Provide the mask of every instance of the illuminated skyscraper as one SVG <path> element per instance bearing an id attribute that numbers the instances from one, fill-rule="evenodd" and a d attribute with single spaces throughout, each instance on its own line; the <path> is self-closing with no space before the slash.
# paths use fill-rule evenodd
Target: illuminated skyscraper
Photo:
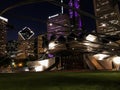
<path id="1" fill-rule="evenodd" d="M 69 9 L 69 13 L 71 21 L 71 24 L 75 26 L 73 27 L 80 29 L 82 26 L 81 17 L 80 16 L 75 10 Z M 69 3 L 69 7 L 74 8 L 78 10 L 80 9 L 80 0 L 70 0 Z"/>
<path id="2" fill-rule="evenodd" d="M 39 58 L 43 55 L 45 51 L 43 47 L 43 37 L 42 39 L 43 36 L 42 35 L 38 35 L 36 39 L 35 37 L 35 53 L 38 58 Z"/>
<path id="3" fill-rule="evenodd" d="M 19 38 L 18 43 L 18 50 L 17 48 L 18 52 L 17 55 L 17 59 L 25 59 L 29 56 L 34 56 L 34 39 L 32 38 L 29 40 L 20 40 Z"/>
<path id="4" fill-rule="evenodd" d="M 17 40 L 11 40 L 9 41 L 8 41 L 6 46 L 7 54 L 11 57 L 16 57 L 17 50 L 18 42 Z"/>
<path id="5" fill-rule="evenodd" d="M 4 56 L 6 52 L 6 33 L 7 35 L 6 30 L 6 26 L 8 21 L 9 20 L 5 18 L 0 16 L 0 56 Z"/>
<path id="6" fill-rule="evenodd" d="M 30 28 L 26 27 L 24 28 L 20 31 L 18 33 L 18 50 L 17 59 L 24 59 L 31 55 L 34 56 L 34 38 L 33 37 L 34 33 Z"/>
<path id="7" fill-rule="evenodd" d="M 55 14 L 57 15 L 49 16 L 48 19 L 47 29 L 48 35 L 48 37 L 49 41 L 52 34 L 56 34 L 58 38 L 60 35 L 65 35 L 69 32 L 64 32 L 70 29 L 67 27 L 63 27 L 65 26 L 69 26 L 70 24 L 69 16 L 66 14 Z"/>
<path id="8" fill-rule="evenodd" d="M 94 0 L 94 5 L 95 15 L 99 18 L 104 20 L 102 21 L 103 20 L 98 20 L 96 21 L 97 31 L 100 33 L 104 33 L 108 34 L 113 35 L 119 32 L 120 26 L 120 15 L 118 5 L 118 3 L 114 1 L 118 1 L 116 0 Z M 112 26 L 115 25 L 117 26 Z M 110 23 L 107 23 L 108 22 Z M 114 25 L 111 25 L 112 24 Z"/>
<path id="9" fill-rule="evenodd" d="M 68 15 L 66 14 L 64 14 L 64 9 L 62 5 L 61 7 L 61 12 L 59 13 L 48 17 L 47 28 L 48 35 L 47 33 L 48 37 L 48 40 L 50 40 L 50 38 L 53 34 L 57 36 L 54 36 L 57 38 L 62 35 L 63 35 L 63 36 L 68 34 L 68 32 L 65 32 L 71 29 L 69 28 L 70 24 L 70 20 Z M 62 4 L 64 1 L 64 0 L 60 0 Z"/>

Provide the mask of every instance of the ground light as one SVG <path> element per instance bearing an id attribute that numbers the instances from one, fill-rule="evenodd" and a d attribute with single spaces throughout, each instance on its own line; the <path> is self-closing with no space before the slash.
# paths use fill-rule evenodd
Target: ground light
<path id="1" fill-rule="evenodd" d="M 44 70 L 43 66 L 36 66 L 35 69 L 36 72 L 43 71 Z"/>
<path id="2" fill-rule="evenodd" d="M 19 63 L 18 66 L 21 67 L 23 66 L 23 63 Z"/>
<path id="3" fill-rule="evenodd" d="M 13 68 L 16 67 L 16 64 L 13 59 L 11 63 Z"/>
<path id="4" fill-rule="evenodd" d="M 120 56 L 116 56 L 112 57 L 112 59 L 114 66 L 114 70 L 119 71 L 120 69 Z"/>

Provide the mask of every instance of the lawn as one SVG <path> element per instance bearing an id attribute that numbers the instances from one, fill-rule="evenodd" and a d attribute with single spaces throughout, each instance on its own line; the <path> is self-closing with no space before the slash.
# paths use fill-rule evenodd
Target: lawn
<path id="1" fill-rule="evenodd" d="M 0 74 L 0 90 L 120 90 L 120 72 L 44 72 L 40 73 L 14 73 Z"/>

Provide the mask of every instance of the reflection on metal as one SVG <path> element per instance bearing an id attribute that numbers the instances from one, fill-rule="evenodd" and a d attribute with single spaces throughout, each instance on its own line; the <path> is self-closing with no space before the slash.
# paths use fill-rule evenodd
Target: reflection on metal
<path id="1" fill-rule="evenodd" d="M 45 70 L 55 63 L 55 58 L 51 58 L 49 59 L 42 60 L 38 61 L 40 60 L 36 61 L 29 61 L 27 64 L 27 66 L 31 69 L 33 69 L 30 71 L 36 71 L 34 72 L 43 71 Z"/>
<path id="2" fill-rule="evenodd" d="M 54 49 L 55 49 L 55 46 L 58 45 L 54 42 L 50 42 L 49 45 L 49 50 Z"/>
<path id="3" fill-rule="evenodd" d="M 86 38 L 86 40 L 93 42 L 96 42 L 97 38 L 97 36 L 89 34 Z"/>
<path id="4" fill-rule="evenodd" d="M 113 62 L 116 64 L 120 64 L 120 56 L 117 56 L 113 57 Z"/>
<path id="5" fill-rule="evenodd" d="M 94 57 L 98 60 L 104 60 L 104 58 L 109 57 L 109 55 L 103 54 L 96 54 L 92 57 Z"/>

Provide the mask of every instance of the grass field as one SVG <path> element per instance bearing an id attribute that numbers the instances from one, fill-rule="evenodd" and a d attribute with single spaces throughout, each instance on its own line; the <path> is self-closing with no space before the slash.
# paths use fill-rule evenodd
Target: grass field
<path id="1" fill-rule="evenodd" d="M 16 73 L 0 74 L 0 90 L 120 90 L 120 72 L 44 72 L 40 73 Z"/>

